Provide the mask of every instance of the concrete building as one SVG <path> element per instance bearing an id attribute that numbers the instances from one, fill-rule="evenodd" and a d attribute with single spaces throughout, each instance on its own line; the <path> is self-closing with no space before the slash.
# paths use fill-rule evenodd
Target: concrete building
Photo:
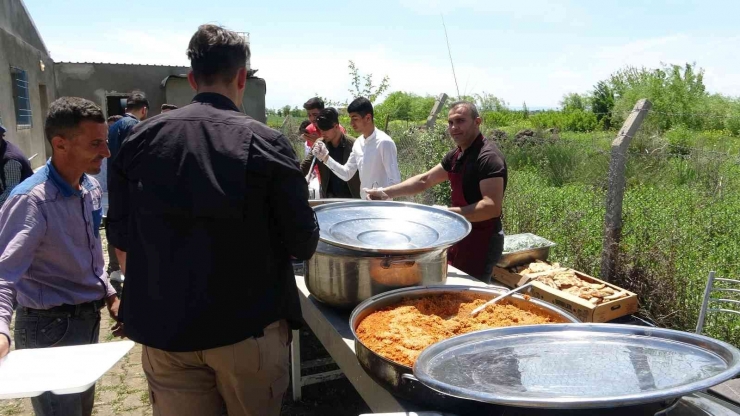
<path id="1" fill-rule="evenodd" d="M 43 127 L 48 106 L 56 97 L 54 64 L 48 53 L 44 43 L 25 6 L 20 0 L 2 0 L 0 4 L 0 118 L 7 131 L 5 139 L 17 145 L 29 158 L 35 155 L 30 162 L 34 168 L 42 165 L 50 154 L 50 149 L 44 138 Z"/>
<path id="2" fill-rule="evenodd" d="M 44 136 L 43 126 L 49 103 L 60 96 L 74 96 L 86 98 L 98 104 L 107 116 L 124 113 L 126 96 L 136 90 L 143 91 L 150 100 L 150 116 L 159 114 L 161 103 L 175 104 L 180 107 L 189 104 L 194 94 L 186 79 L 189 67 L 100 63 L 53 62 L 22 0 L 1 0 L 0 5 L 0 119 L 7 130 L 6 139 L 18 145 L 28 158 L 35 156 L 31 161 L 34 168 L 42 165 L 51 155 L 51 150 Z M 254 76 L 256 70 L 252 70 L 248 61 L 249 77 L 244 96 L 243 112 L 260 121 L 266 122 L 265 101 L 266 87 L 265 80 Z M 249 34 L 242 34 L 249 42 Z"/>

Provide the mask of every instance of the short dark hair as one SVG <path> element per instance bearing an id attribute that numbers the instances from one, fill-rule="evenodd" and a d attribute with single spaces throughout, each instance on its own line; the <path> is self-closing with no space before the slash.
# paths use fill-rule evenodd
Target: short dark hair
<path id="1" fill-rule="evenodd" d="M 480 117 L 479 112 L 477 108 L 474 103 L 467 101 L 457 101 L 450 104 L 450 111 L 455 109 L 456 108 L 461 106 L 466 107 L 469 111 L 473 119 Z"/>
<path id="2" fill-rule="evenodd" d="M 323 101 L 318 97 L 314 97 L 305 102 L 303 106 L 306 111 L 315 109 L 322 110 L 326 107 Z"/>
<path id="3" fill-rule="evenodd" d="M 372 103 L 366 98 L 362 97 L 358 97 L 349 104 L 346 111 L 350 114 L 355 113 L 359 114 L 361 117 L 365 117 L 369 113 L 373 119 L 374 115 L 373 107 Z"/>
<path id="4" fill-rule="evenodd" d="M 149 102 L 144 93 L 140 91 L 135 91 L 130 94 L 127 100 L 126 105 L 126 110 L 138 110 L 145 107 L 148 108 L 150 107 Z"/>
<path id="5" fill-rule="evenodd" d="M 121 119 L 122 119 L 122 116 L 120 115 L 111 115 L 113 116 L 109 116 L 106 121 L 110 123 L 111 122 L 115 123 L 116 122 Z"/>
<path id="6" fill-rule="evenodd" d="M 54 136 L 61 136 L 67 138 L 72 138 L 73 130 L 77 128 L 82 121 L 90 121 L 104 124 L 106 120 L 101 109 L 91 101 L 77 97 L 61 97 L 53 102 L 49 108 L 45 123 L 44 129 L 47 140 L 51 143 Z"/>
<path id="7" fill-rule="evenodd" d="M 316 120 L 316 123 L 319 129 L 319 130 L 326 131 L 332 129 L 335 125 L 339 124 L 338 113 L 336 109 L 329 107 L 321 111 Z"/>
<path id="8" fill-rule="evenodd" d="M 245 68 L 250 56 L 250 49 L 244 37 L 235 32 L 217 25 L 205 24 L 200 26 L 191 39 L 188 46 L 187 55 L 191 62 L 191 66 L 195 80 L 200 84 L 211 85 L 218 82 L 227 83 L 232 81 L 240 68 Z"/>
<path id="9" fill-rule="evenodd" d="M 162 104 L 161 106 L 161 110 L 173 110 L 178 109 L 178 106 L 171 104 Z"/>
<path id="10" fill-rule="evenodd" d="M 312 123 L 308 120 L 304 120 L 300 125 L 299 128 L 299 132 L 300 134 L 304 134 L 307 133 L 307 127 Z"/>

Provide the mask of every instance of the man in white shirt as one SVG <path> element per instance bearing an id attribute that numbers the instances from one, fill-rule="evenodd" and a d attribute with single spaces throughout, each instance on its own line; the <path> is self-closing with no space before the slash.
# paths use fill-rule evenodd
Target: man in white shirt
<path id="1" fill-rule="evenodd" d="M 366 199 L 366 188 L 385 187 L 401 182 L 400 173 L 398 166 L 396 146 L 390 136 L 375 127 L 374 123 L 372 102 L 363 97 L 353 100 L 347 108 L 350 118 L 352 128 L 356 131 L 362 133 L 355 142 L 347 162 L 343 165 L 332 159 L 327 148 L 320 140 L 313 146 L 312 153 L 330 169 L 336 176 L 345 181 L 350 180 L 359 170 L 361 199 Z"/>

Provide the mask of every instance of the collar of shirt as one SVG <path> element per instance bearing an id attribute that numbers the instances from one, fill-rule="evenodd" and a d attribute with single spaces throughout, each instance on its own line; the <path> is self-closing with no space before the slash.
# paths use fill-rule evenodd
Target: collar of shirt
<path id="1" fill-rule="evenodd" d="M 231 110 L 239 112 L 241 111 L 238 108 L 234 103 L 234 102 L 227 97 L 217 93 L 205 92 L 197 94 L 194 98 L 192 102 L 195 103 L 195 102 L 209 104 L 218 109 Z"/>
<path id="2" fill-rule="evenodd" d="M 458 155 L 458 159 L 462 159 L 464 155 L 470 153 L 470 150 L 473 149 L 481 147 L 483 144 L 484 137 L 481 132 L 466 150 L 462 150 L 458 145 L 458 149 L 460 150 Z"/>
<path id="3" fill-rule="evenodd" d="M 342 135 L 337 146 L 333 146 L 330 142 L 326 142 L 326 147 L 329 148 L 344 148 L 346 144 L 347 140 L 345 135 L 343 133 Z"/>
<path id="4" fill-rule="evenodd" d="M 130 113 L 125 113 L 124 117 L 127 117 L 135 119 L 138 121 L 140 120 L 134 115 Z"/>
<path id="5" fill-rule="evenodd" d="M 373 132 L 372 134 L 368 136 L 364 139 L 366 143 L 373 140 L 377 137 L 377 128 L 374 128 Z"/>
<path id="6" fill-rule="evenodd" d="M 47 166 L 49 170 L 49 176 L 52 181 L 59 189 L 64 197 L 78 196 L 82 196 L 82 191 L 75 189 L 64 180 L 52 164 L 51 159 L 47 160 Z M 83 190 L 88 191 L 92 190 L 93 186 L 92 182 L 88 179 L 87 174 L 83 174 L 80 180 L 80 184 Z"/>

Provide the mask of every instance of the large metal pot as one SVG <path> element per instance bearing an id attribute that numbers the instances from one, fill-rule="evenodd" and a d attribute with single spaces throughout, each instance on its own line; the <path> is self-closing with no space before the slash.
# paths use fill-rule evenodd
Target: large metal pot
<path id="1" fill-rule="evenodd" d="M 359 200 L 357 199 L 341 198 L 323 198 L 321 199 L 310 199 L 308 200 L 309 204 L 309 206 L 313 208 L 314 207 L 326 204 L 340 202 L 355 202 Z"/>
<path id="2" fill-rule="evenodd" d="M 320 241 L 313 257 L 305 262 L 304 269 L 305 283 L 310 293 L 320 301 L 335 307 L 350 309 L 366 299 L 378 294 L 397 289 L 412 286 L 442 284 L 446 281 L 447 271 L 447 248 L 430 251 L 425 253 L 402 255 L 388 255 L 379 253 L 351 250 L 331 245 Z"/>
<path id="3" fill-rule="evenodd" d="M 361 365 L 374 380 L 393 394 L 406 400 L 423 405 L 430 409 L 446 410 L 464 414 L 482 411 L 488 412 L 492 409 L 491 405 L 458 398 L 435 391 L 419 382 L 413 375 L 412 368 L 389 360 L 377 354 L 364 345 L 357 337 L 356 330 L 362 320 L 375 311 L 397 303 L 406 298 L 417 298 L 451 292 L 464 292 L 478 295 L 489 300 L 509 290 L 502 287 L 443 286 L 442 286 L 414 287 L 387 292 L 365 300 L 354 309 L 350 317 L 350 328 L 355 339 L 355 351 Z M 512 304 L 528 309 L 533 309 L 550 316 L 555 320 L 561 322 L 579 322 L 574 316 L 552 305 L 536 299 L 526 299 L 520 295 L 513 295 L 508 298 Z"/>

